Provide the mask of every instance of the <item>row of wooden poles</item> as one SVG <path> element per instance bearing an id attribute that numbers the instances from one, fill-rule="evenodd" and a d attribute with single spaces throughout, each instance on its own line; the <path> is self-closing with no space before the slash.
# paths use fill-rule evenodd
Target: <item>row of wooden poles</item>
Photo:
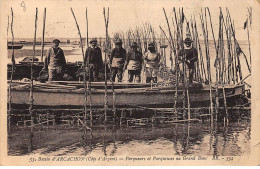
<path id="1" fill-rule="evenodd" d="M 168 30 L 168 36 L 161 26 L 159 26 L 169 43 L 175 57 L 176 82 L 176 92 L 178 90 L 178 77 L 182 75 L 185 88 L 183 92 L 183 107 L 184 109 L 186 100 L 188 104 L 188 119 L 190 116 L 190 104 L 189 91 L 187 85 L 186 65 L 183 59 L 182 70 L 180 73 L 178 62 L 178 53 L 180 50 L 184 50 L 183 41 L 183 25 L 186 24 L 186 31 L 194 40 L 194 46 L 198 49 L 200 57 L 198 59 L 195 76 L 201 82 L 208 83 L 210 88 L 210 107 L 211 121 L 214 122 L 214 113 L 215 115 L 215 120 L 217 120 L 219 105 L 219 101 L 218 94 L 219 96 L 218 86 L 220 83 L 223 93 L 225 118 L 223 122 L 228 122 L 228 111 L 226 101 L 225 84 L 237 84 L 242 82 L 251 75 L 251 67 L 248 62 L 247 57 L 240 47 L 235 35 L 235 30 L 234 21 L 232 21 L 228 8 L 226 8 L 227 15 L 225 20 L 221 7 L 219 10 L 220 11 L 219 18 L 219 26 L 218 41 L 216 41 L 209 8 L 201 9 L 200 18 L 204 40 L 207 71 L 205 70 L 202 47 L 199 38 L 195 16 L 191 16 L 190 23 L 184 14 L 182 7 L 177 11 L 173 7 L 173 16 L 171 18 L 172 23 L 170 24 L 169 20 L 164 8 L 163 8 Z M 210 62 L 211 54 L 209 50 L 210 46 L 208 28 L 208 21 L 211 29 L 216 54 L 215 61 L 216 78 L 215 81 L 215 97 L 212 90 L 213 83 Z M 248 70 L 250 74 L 243 78 L 242 73 L 240 55 L 244 57 Z M 226 35 L 228 54 L 228 63 L 226 63 L 226 59 L 224 37 L 224 31 Z M 247 25 L 250 60 L 251 65 L 251 54 L 249 34 L 249 30 Z M 177 92 L 175 93 L 175 102 L 174 106 L 175 108 L 178 97 Z M 247 21 L 251 23 L 250 18 L 248 18 Z"/>

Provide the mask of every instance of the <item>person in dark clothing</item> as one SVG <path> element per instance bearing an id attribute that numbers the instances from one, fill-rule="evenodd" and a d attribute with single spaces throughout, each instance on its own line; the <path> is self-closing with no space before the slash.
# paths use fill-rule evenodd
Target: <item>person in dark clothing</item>
<path id="1" fill-rule="evenodd" d="M 58 39 L 54 39 L 53 42 L 52 47 L 47 51 L 44 63 L 44 67 L 43 70 L 47 70 L 48 68 L 48 80 L 50 81 L 54 81 L 63 80 L 64 71 L 65 65 L 66 67 L 66 62 L 63 50 L 59 47 L 59 45 L 60 41 Z"/>
<path id="2" fill-rule="evenodd" d="M 122 41 L 121 39 L 117 39 L 115 42 L 116 47 L 112 50 L 110 58 L 111 72 L 111 78 L 114 83 L 117 74 L 118 82 L 122 82 L 123 76 L 123 68 L 125 63 L 126 55 L 126 50 L 122 48 Z"/>
<path id="3" fill-rule="evenodd" d="M 98 81 L 99 71 L 100 67 L 101 69 L 103 65 L 102 54 L 101 50 L 97 45 L 97 41 L 98 40 L 94 39 L 90 41 L 91 46 L 86 49 L 85 58 L 84 62 L 89 72 L 91 82 L 92 81 Z"/>
<path id="4" fill-rule="evenodd" d="M 193 82 L 193 78 L 195 67 L 195 63 L 198 59 L 198 54 L 197 49 L 192 46 L 192 42 L 193 42 L 190 38 L 186 38 L 184 41 L 185 46 L 184 47 L 184 51 L 182 50 L 180 50 L 178 55 L 183 57 L 179 59 L 181 59 L 182 60 L 183 58 L 186 64 L 189 72 L 189 83 L 192 83 Z"/>
<path id="5" fill-rule="evenodd" d="M 141 79 L 141 72 L 143 59 L 142 57 L 142 53 L 139 51 L 137 49 L 138 46 L 136 42 L 133 42 L 131 46 L 131 51 L 127 53 L 126 60 L 125 64 L 124 69 L 128 69 L 128 82 L 132 82 L 135 75 L 135 82 L 140 83 Z"/>

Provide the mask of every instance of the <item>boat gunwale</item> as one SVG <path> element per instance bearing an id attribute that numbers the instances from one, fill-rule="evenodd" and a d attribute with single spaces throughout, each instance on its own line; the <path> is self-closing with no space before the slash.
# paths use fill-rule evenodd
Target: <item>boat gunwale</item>
<path id="1" fill-rule="evenodd" d="M 152 89 L 148 87 L 144 88 L 134 88 L 118 89 L 114 89 L 115 93 L 118 94 L 162 94 L 170 94 L 175 93 L 175 88 L 176 87 L 172 86 L 173 90 L 170 89 L 168 89 L 172 87 L 166 86 L 164 87 L 156 87 L 152 88 Z M 47 93 L 59 93 L 61 94 L 66 93 L 77 94 L 81 94 L 84 92 L 84 88 L 76 89 L 68 90 L 70 89 L 36 89 L 39 87 L 35 88 L 34 87 L 34 92 Z M 236 90 L 238 88 L 244 87 L 244 84 L 240 84 L 233 87 L 227 86 L 229 87 L 225 87 L 225 91 L 234 90 L 232 89 Z M 202 86 L 202 88 L 198 88 L 190 90 L 191 91 L 194 93 L 209 91 L 209 90 Z M 104 94 L 104 89 L 94 89 L 90 92 L 92 92 L 92 94 Z M 28 90 L 28 92 L 29 92 L 28 88 L 20 88 L 22 89 L 16 88 L 12 88 L 12 91 L 24 91 Z M 112 89 L 109 89 L 107 90 L 108 94 L 112 94 Z M 183 89 L 179 89 L 178 92 L 183 92 Z M 219 87 L 220 90 L 223 87 Z M 213 91 L 215 91 L 214 88 Z"/>

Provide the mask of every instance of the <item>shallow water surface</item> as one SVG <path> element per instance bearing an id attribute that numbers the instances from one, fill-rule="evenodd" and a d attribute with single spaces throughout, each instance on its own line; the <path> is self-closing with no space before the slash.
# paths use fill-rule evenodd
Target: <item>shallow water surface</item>
<path id="1" fill-rule="evenodd" d="M 51 150 L 47 148 L 38 149 L 33 151 L 32 154 L 56 156 L 64 155 L 67 156 L 80 156 L 84 155 L 97 156 L 148 156 L 156 155 L 167 156 L 175 155 L 187 156 L 238 156 L 250 153 L 250 122 L 243 122 L 237 123 L 231 123 L 226 126 L 222 124 L 217 124 L 211 129 L 210 124 L 206 123 L 176 124 L 152 127 L 119 128 L 117 129 L 101 128 L 95 129 L 91 132 L 87 131 L 86 137 L 83 130 L 82 132 L 82 136 L 79 142 L 64 147 L 60 147 L 55 150 Z"/>

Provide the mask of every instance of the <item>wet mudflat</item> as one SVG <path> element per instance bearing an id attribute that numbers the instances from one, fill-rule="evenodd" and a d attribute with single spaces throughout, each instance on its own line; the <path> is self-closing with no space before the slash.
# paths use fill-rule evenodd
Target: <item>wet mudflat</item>
<path id="1" fill-rule="evenodd" d="M 250 152 L 250 122 L 246 121 L 232 122 L 225 126 L 221 123 L 214 124 L 213 129 L 209 122 L 197 123 L 186 123 L 166 124 L 143 126 L 128 127 L 108 126 L 93 126 L 92 131 L 82 129 L 82 126 L 43 126 L 34 127 L 32 131 L 29 127 L 12 127 L 8 137 L 9 155 L 26 155 L 31 154 L 53 156 L 80 156 L 88 155 L 95 156 L 99 155 L 106 156 L 126 156 L 159 155 L 168 156 L 172 155 L 191 156 L 238 156 L 246 154 Z"/>

